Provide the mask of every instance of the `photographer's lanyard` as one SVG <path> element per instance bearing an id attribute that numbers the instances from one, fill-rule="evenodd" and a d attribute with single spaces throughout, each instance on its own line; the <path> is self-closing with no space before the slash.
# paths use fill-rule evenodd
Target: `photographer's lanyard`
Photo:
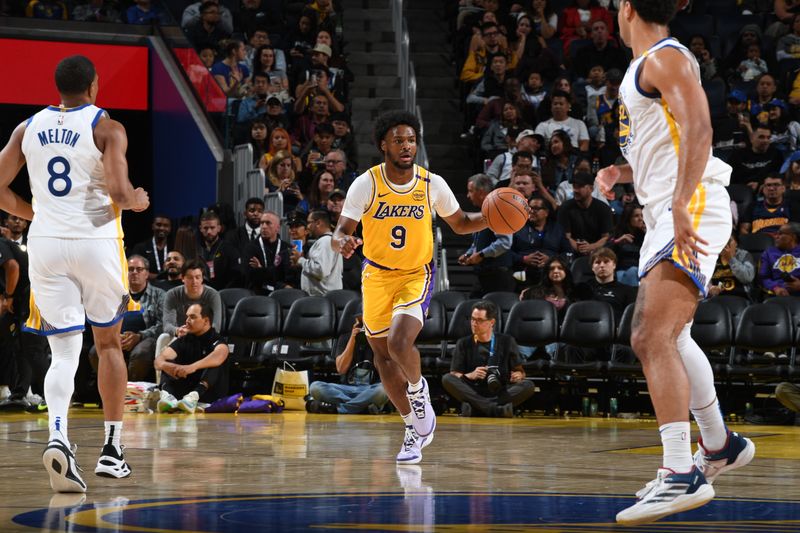
<path id="1" fill-rule="evenodd" d="M 274 266 L 277 267 L 279 266 L 281 261 L 279 255 L 280 254 L 281 242 L 278 238 L 277 242 L 275 254 L 273 262 Z M 264 262 L 263 264 L 266 269 L 267 263 L 267 256 L 266 251 L 263 240 L 260 236 L 259 238 L 259 243 L 262 253 L 262 255 Z"/>
<path id="2" fill-rule="evenodd" d="M 495 351 L 495 335 L 493 331 L 492 336 L 490 343 L 489 352 L 489 359 L 487 363 L 491 361 L 494 355 Z"/>
<path id="3" fill-rule="evenodd" d="M 160 257 L 155 237 L 153 237 L 152 242 L 156 266 L 156 271 L 160 273 L 162 270 L 162 259 L 164 263 L 166 263 L 167 247 L 164 247 L 164 255 L 163 259 Z"/>

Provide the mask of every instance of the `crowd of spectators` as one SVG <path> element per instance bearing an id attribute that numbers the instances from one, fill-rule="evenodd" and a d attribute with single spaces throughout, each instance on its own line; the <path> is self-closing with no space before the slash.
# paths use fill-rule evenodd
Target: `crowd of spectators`
<path id="1" fill-rule="evenodd" d="M 615 265 L 614 280 L 636 292 L 639 252 L 646 232 L 641 209 L 631 185 L 619 185 L 605 195 L 594 184 L 598 169 L 622 161 L 618 146 L 619 88 L 631 54 L 618 37 L 615 25 L 617 2 L 607 0 L 529 1 L 463 0 L 453 12 L 454 43 L 465 118 L 463 139 L 471 145 L 478 174 L 469 179 L 468 196 L 476 205 L 493 188 L 510 186 L 530 200 L 530 221 L 510 239 L 487 232 L 478 233 L 460 263 L 474 266 L 478 281 L 472 295 L 477 298 L 492 290 L 508 290 L 510 275 L 517 280 L 514 289 L 526 297 L 547 298 L 562 311 L 573 301 L 596 295 L 597 291 L 577 290 L 581 282 L 590 281 L 599 252 Z M 709 100 L 714 131 L 714 154 L 733 166 L 730 192 L 734 230 L 729 243 L 721 255 L 707 295 L 734 294 L 756 301 L 776 295 L 798 294 L 800 215 L 799 93 L 800 83 L 800 7 L 796 2 L 735 2 L 723 13 L 706 13 L 706 2 L 689 2 L 671 25 L 673 34 L 696 56 Z M 714 20 L 707 15 L 723 15 L 735 25 L 733 32 L 718 22 L 719 33 L 710 38 L 689 31 L 701 21 Z"/>

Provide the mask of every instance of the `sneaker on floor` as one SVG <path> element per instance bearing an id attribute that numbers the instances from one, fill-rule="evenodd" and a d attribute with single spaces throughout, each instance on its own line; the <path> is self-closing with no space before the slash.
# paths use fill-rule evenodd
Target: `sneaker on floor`
<path id="1" fill-rule="evenodd" d="M 662 468 L 658 470 L 656 479 L 648 483 L 645 488 L 637 492 L 638 501 L 632 506 L 616 514 L 616 521 L 622 525 L 631 526 L 652 522 L 669 515 L 697 508 L 709 502 L 714 496 L 714 489 L 706 480 L 702 472 L 697 467 L 693 467 L 688 473 L 676 473 L 670 469 Z"/>
<path id="2" fill-rule="evenodd" d="M 199 395 L 197 391 L 192 391 L 184 396 L 178 403 L 178 409 L 187 413 L 192 414 L 195 412 L 199 399 Z"/>
<path id="3" fill-rule="evenodd" d="M 741 436 L 735 432 L 729 431 L 726 444 L 720 451 L 710 452 L 703 447 L 702 437 L 698 441 L 698 449 L 694 456 L 694 463 L 703 473 L 707 481 L 711 484 L 720 474 L 747 465 L 753 459 L 755 452 L 755 445 L 750 439 Z"/>
<path id="4" fill-rule="evenodd" d="M 317 414 L 338 414 L 338 410 L 337 406 L 331 403 L 322 401 L 316 400 L 312 398 L 306 402 L 306 408 L 307 412 Z"/>
<path id="5" fill-rule="evenodd" d="M 421 377 L 422 385 L 419 391 L 413 392 L 405 391 L 412 410 L 412 424 L 417 434 L 421 437 L 427 437 L 432 434 L 436 426 L 436 416 L 431 403 L 427 381 Z"/>
<path id="6" fill-rule="evenodd" d="M 87 487 L 80 474 L 81 470 L 76 461 L 75 456 L 77 447 L 74 443 L 71 447 L 62 439 L 55 438 L 49 441 L 42 457 L 43 464 L 50 477 L 50 486 L 57 493 L 85 493 Z"/>
<path id="7" fill-rule="evenodd" d="M 494 417 L 503 418 L 513 418 L 514 415 L 513 404 L 509 403 L 504 404 L 495 406 L 494 411 Z"/>
<path id="8" fill-rule="evenodd" d="M 400 451 L 397 455 L 396 460 L 397 464 L 406 464 L 410 465 L 419 463 L 422 458 L 422 449 L 429 445 L 433 439 L 433 433 L 425 437 L 421 437 L 417 434 L 412 425 L 407 425 L 405 428 L 405 434 L 403 444 Z"/>
<path id="9" fill-rule="evenodd" d="M 467 402 L 462 402 L 460 410 L 460 416 L 463 417 L 471 417 L 472 415 L 472 405 Z"/>
<path id="10" fill-rule="evenodd" d="M 178 402 L 176 398 L 172 395 L 166 391 L 162 390 L 160 394 L 160 398 L 157 404 L 158 412 L 163 413 L 167 413 L 175 411 L 178 407 Z"/>
<path id="11" fill-rule="evenodd" d="M 124 447 L 120 447 L 119 451 L 113 444 L 105 444 L 102 450 L 95 470 L 95 474 L 102 477 L 116 478 L 118 479 L 130 476 L 131 470 L 129 466 L 126 462 L 123 455 Z"/>

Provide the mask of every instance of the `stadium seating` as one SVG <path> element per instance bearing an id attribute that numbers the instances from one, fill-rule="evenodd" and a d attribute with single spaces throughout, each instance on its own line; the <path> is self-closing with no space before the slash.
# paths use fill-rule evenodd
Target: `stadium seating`
<path id="1" fill-rule="evenodd" d="M 558 319 L 556 309 L 550 302 L 543 300 L 525 300 L 517 303 L 511 310 L 505 323 L 504 333 L 513 336 L 520 346 L 533 346 L 540 348 L 558 341 Z M 522 364 L 527 373 L 534 372 L 541 372 L 547 369 L 549 365 L 549 358 L 529 360 Z"/>

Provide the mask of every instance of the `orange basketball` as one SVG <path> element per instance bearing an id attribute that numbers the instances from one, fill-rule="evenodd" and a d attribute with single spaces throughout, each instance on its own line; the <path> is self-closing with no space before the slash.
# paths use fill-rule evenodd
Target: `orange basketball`
<path id="1" fill-rule="evenodd" d="M 521 229 L 528 220 L 528 205 L 526 200 L 520 192 L 512 188 L 504 187 L 492 191 L 483 202 L 481 210 L 483 215 L 492 231 L 498 234 L 512 234 Z"/>

